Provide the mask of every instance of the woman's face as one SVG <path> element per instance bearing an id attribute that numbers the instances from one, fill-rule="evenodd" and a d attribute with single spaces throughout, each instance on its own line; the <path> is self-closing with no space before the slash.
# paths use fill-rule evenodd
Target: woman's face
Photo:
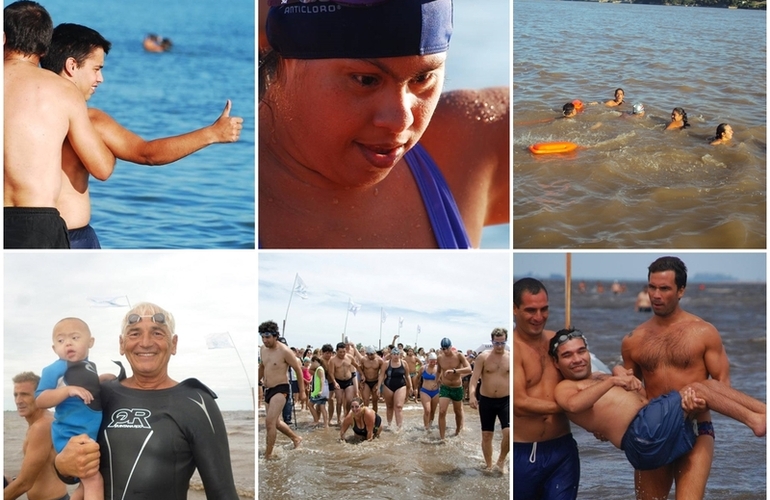
<path id="1" fill-rule="evenodd" d="M 683 115 L 676 110 L 673 110 L 671 116 L 672 122 L 674 121 L 678 121 L 682 120 L 683 116 Z"/>
<path id="2" fill-rule="evenodd" d="M 432 55 L 373 59 L 358 59 L 284 60 L 283 77 L 271 98 L 274 121 L 274 140 L 278 149 L 289 155 L 291 161 L 319 175 L 326 181 L 345 187 L 373 185 L 383 179 L 402 157 L 419 139 L 427 127 L 442 91 L 446 53 Z"/>
<path id="3" fill-rule="evenodd" d="M 726 140 L 730 140 L 733 136 L 733 130 L 730 125 L 726 125 L 724 131 L 722 135 L 722 138 Z"/>
<path id="4" fill-rule="evenodd" d="M 624 91 L 619 89 L 615 91 L 615 101 L 618 102 L 618 103 L 623 101 L 624 97 Z"/>

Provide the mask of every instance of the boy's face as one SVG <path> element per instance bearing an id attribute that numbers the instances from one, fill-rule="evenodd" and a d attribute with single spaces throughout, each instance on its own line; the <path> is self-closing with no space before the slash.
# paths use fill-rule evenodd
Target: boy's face
<path id="1" fill-rule="evenodd" d="M 74 318 L 70 318 L 61 321 L 55 325 L 53 332 L 53 349 L 60 359 L 67 361 L 81 361 L 87 358 L 89 350 L 93 345 L 94 341 L 86 324 L 82 321 Z"/>

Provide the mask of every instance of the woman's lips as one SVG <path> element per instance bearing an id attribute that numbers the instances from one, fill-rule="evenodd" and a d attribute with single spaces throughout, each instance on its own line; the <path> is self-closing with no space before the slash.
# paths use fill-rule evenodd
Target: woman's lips
<path id="1" fill-rule="evenodd" d="M 383 169 L 388 168 L 392 168 L 403 155 L 405 151 L 405 144 L 391 145 L 381 145 L 356 143 L 366 160 L 375 167 Z"/>

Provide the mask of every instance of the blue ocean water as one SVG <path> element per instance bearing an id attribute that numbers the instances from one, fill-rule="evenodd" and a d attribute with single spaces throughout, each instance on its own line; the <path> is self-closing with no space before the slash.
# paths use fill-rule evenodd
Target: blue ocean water
<path id="1" fill-rule="evenodd" d="M 182 134 L 211 124 L 219 117 L 228 98 L 233 102 L 231 116 L 243 116 L 244 124 L 240 140 L 231 144 L 215 144 L 167 166 L 149 167 L 118 161 L 113 175 L 105 183 L 91 179 L 92 222 L 104 248 L 254 248 L 255 238 L 255 100 L 254 1 L 221 3 L 202 0 L 185 0 L 116 2 L 47 0 L 42 2 L 51 15 L 55 24 L 66 22 L 82 24 L 97 30 L 113 44 L 103 71 L 105 80 L 88 104 L 105 111 L 125 127 L 147 140 Z M 148 33 L 156 33 L 173 40 L 173 50 L 164 54 L 148 53 L 142 49 L 142 39 Z"/>

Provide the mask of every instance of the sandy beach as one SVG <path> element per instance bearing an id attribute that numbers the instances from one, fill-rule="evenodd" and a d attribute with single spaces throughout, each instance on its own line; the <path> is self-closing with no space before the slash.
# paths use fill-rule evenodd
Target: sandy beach
<path id="1" fill-rule="evenodd" d="M 254 452 L 255 448 L 254 421 L 254 413 L 250 411 L 224 411 L 223 415 L 227 429 L 234 477 L 240 500 L 255 499 L 255 473 Z M 22 460 L 22 446 L 27 427 L 25 420 L 14 411 L 4 411 L 3 415 L 4 423 L 4 474 L 12 478 L 19 472 Z M 192 477 L 188 496 L 188 500 L 205 500 L 206 496 L 199 476 L 197 472 Z M 22 495 L 21 500 L 27 500 L 26 495 Z M 75 485 L 70 490 L 75 490 Z"/>

